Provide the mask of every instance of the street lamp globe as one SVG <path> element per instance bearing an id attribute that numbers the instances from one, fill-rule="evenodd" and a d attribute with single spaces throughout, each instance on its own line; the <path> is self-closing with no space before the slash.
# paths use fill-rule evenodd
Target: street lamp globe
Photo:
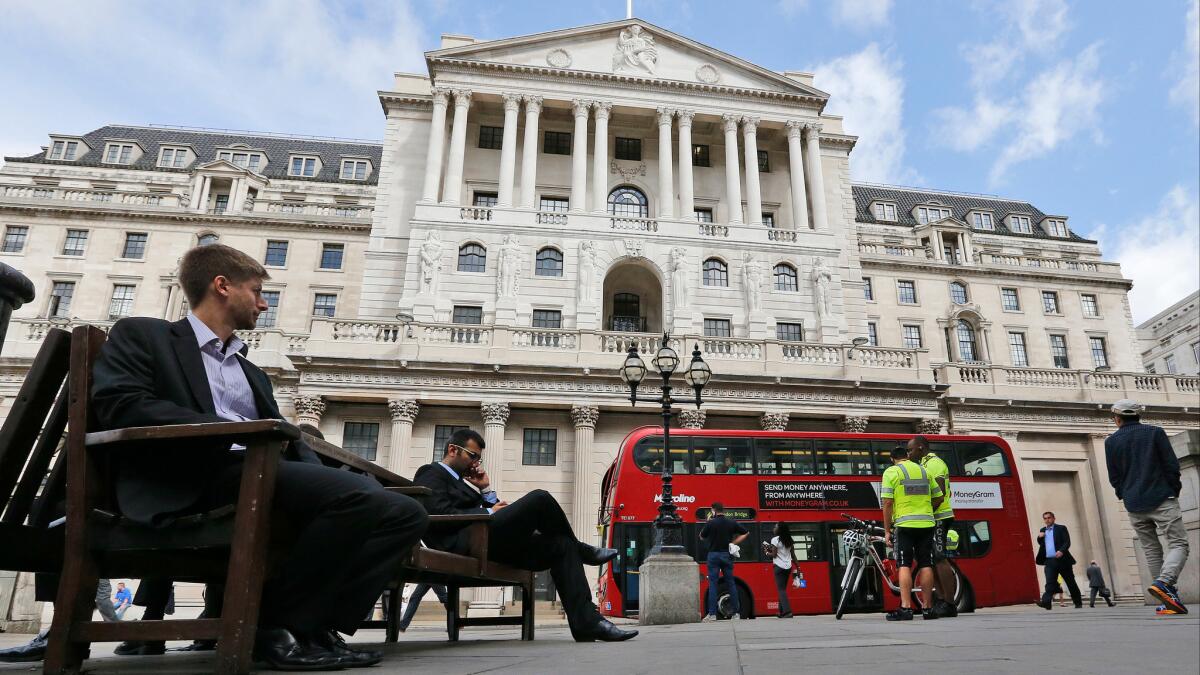
<path id="1" fill-rule="evenodd" d="M 655 366 L 664 377 L 668 377 L 674 373 L 678 366 L 680 360 L 675 350 L 669 346 L 668 340 L 668 336 L 664 334 L 661 347 L 656 354 L 653 360 Z"/>
<path id="2" fill-rule="evenodd" d="M 631 346 L 628 351 L 627 357 L 619 371 L 622 380 L 635 388 L 644 378 L 646 371 L 646 366 L 638 354 L 636 346 Z"/>
<path id="3" fill-rule="evenodd" d="M 696 390 L 698 396 L 701 389 L 708 384 L 712 374 L 710 367 L 701 357 L 701 353 L 697 343 L 692 353 L 692 359 L 687 370 L 684 375 L 685 382 Z"/>

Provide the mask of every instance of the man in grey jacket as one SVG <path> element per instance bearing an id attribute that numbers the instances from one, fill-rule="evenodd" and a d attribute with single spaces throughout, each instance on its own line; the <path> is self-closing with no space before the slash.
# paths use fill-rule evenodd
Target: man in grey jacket
<path id="1" fill-rule="evenodd" d="M 1114 606 L 1111 595 L 1106 586 L 1102 571 L 1094 559 L 1086 569 L 1090 590 L 1090 607 L 1095 607 L 1095 601 L 1098 594 L 1104 599 L 1109 607 Z"/>

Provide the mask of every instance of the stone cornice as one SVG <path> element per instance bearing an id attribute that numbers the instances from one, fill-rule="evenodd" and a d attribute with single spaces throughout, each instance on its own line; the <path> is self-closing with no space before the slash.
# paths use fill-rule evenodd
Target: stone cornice
<path id="1" fill-rule="evenodd" d="M 46 213 L 68 215 L 72 217 L 84 216 L 94 218 L 114 217 L 132 219 L 159 219 L 180 222 L 193 222 L 209 224 L 231 224 L 273 229 L 290 229 L 305 227 L 324 231 L 365 232 L 371 231 L 371 222 L 367 219 L 341 223 L 315 217 L 311 220 L 306 219 L 266 217 L 250 217 L 226 214 L 210 214 L 186 210 L 170 211 L 164 210 L 142 211 L 133 209 L 107 208 L 96 208 L 94 204 L 88 205 L 64 203 L 54 204 L 47 203 L 27 204 L 0 201 L 0 213 L 10 212 L 23 213 Z"/>
<path id="2" fill-rule="evenodd" d="M 1060 284 L 1067 280 L 1097 285 L 1112 286 L 1128 290 L 1132 288 L 1132 280 L 1087 272 L 1079 272 L 1067 270 L 1049 270 L 1039 273 L 1033 271 L 1046 268 L 997 266 L 971 265 L 950 265 L 946 263 L 927 259 L 922 260 L 898 256 L 888 256 L 886 260 L 859 253 L 860 264 L 863 269 L 867 268 L 910 271 L 917 270 L 958 277 L 1001 277 L 1043 281 L 1055 284 Z"/>
<path id="3" fill-rule="evenodd" d="M 433 106 L 433 95 L 415 95 L 379 90 L 377 93 L 382 107 L 385 114 L 389 111 L 389 106 L 414 110 L 430 110 Z"/>

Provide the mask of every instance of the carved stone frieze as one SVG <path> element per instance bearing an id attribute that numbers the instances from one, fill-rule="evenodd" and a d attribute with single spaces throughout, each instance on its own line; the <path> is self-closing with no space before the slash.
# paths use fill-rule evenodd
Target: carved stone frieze
<path id="1" fill-rule="evenodd" d="M 940 418 L 921 418 L 916 424 L 917 432 L 921 434 L 935 435 L 941 433 L 943 426 L 943 420 Z"/>
<path id="2" fill-rule="evenodd" d="M 621 176 L 624 181 L 631 181 L 636 177 L 640 176 L 645 177 L 647 169 L 644 162 L 633 165 L 629 165 L 619 162 L 614 159 L 610 161 L 610 173 Z"/>
<path id="3" fill-rule="evenodd" d="M 687 429 L 701 429 L 705 426 L 707 414 L 705 410 L 687 409 L 683 409 L 678 414 L 680 427 Z"/>

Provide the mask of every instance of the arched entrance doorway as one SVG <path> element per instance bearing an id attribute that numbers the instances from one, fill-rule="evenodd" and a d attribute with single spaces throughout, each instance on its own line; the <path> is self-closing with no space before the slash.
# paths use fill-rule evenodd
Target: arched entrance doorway
<path id="1" fill-rule="evenodd" d="M 644 332 L 657 333 L 663 330 L 663 300 L 662 283 L 657 273 L 646 261 L 634 259 L 619 262 L 610 269 L 605 277 L 603 289 L 603 326 L 605 330 L 628 332 Z"/>

